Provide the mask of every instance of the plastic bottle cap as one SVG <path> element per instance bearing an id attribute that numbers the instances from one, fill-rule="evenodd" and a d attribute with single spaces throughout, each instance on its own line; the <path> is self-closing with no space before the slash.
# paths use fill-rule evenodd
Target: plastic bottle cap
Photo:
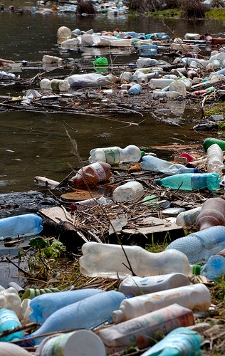
<path id="1" fill-rule="evenodd" d="M 201 266 L 196 264 L 197 265 L 193 265 L 192 267 L 192 271 L 194 275 L 200 275 L 201 270 Z"/>
<path id="2" fill-rule="evenodd" d="M 124 316 L 122 310 L 116 310 L 112 312 L 112 318 L 115 323 L 119 323 L 123 321 L 124 320 Z"/>
<path id="3" fill-rule="evenodd" d="M 143 157 L 145 154 L 145 152 L 143 151 L 139 152 L 141 153 L 141 157 Z"/>

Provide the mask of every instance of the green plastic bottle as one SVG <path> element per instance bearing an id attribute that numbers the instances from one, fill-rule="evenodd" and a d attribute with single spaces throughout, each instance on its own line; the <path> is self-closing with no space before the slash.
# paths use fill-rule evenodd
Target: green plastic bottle
<path id="1" fill-rule="evenodd" d="M 209 138 L 205 139 L 205 140 L 203 144 L 204 150 L 207 151 L 207 150 L 211 145 L 216 144 L 224 151 L 225 151 L 225 140 L 221 140 L 214 138 Z"/>

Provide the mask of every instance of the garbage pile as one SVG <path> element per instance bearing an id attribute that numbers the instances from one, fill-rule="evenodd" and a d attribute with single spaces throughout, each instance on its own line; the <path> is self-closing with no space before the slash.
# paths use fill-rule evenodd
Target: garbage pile
<path id="1" fill-rule="evenodd" d="M 64 112 L 73 114 L 88 113 L 95 115 L 104 115 L 108 113 L 126 113 L 133 112 L 141 115 L 145 112 L 157 113 L 159 102 L 162 107 L 173 102 L 184 110 L 186 105 L 198 106 L 202 113 L 198 124 L 192 127 L 196 130 L 216 130 L 223 129 L 224 114 L 216 115 L 208 115 L 206 110 L 224 100 L 224 68 L 225 54 L 223 46 L 225 39 L 211 36 L 204 36 L 194 33 L 187 33 L 183 39 L 179 38 L 171 39 L 165 32 L 148 34 L 133 32 L 123 32 L 117 29 L 113 32 L 106 32 L 96 33 L 92 30 L 84 32 L 79 29 L 71 30 L 63 25 L 57 32 L 57 38 L 58 48 L 63 56 L 44 55 L 39 67 L 47 71 L 38 74 L 29 80 L 16 75 L 16 71 L 27 71 L 33 65 L 23 61 L 19 63 L 8 60 L 1 60 L 2 70 L 0 76 L 2 85 L 23 84 L 31 87 L 22 92 L 20 96 L 5 98 L 0 104 L 1 110 L 27 110 L 57 112 Z M 111 63 L 110 56 L 114 53 L 131 56 L 136 60 L 123 64 Z M 92 50 L 92 54 L 85 57 L 86 52 Z M 77 58 L 79 54 L 79 59 L 73 58 L 73 53 Z M 76 72 L 71 75 L 71 70 Z M 57 71 L 61 73 L 54 75 Z M 160 119 L 156 114 L 156 119 Z"/>
<path id="2" fill-rule="evenodd" d="M 181 355 L 202 355 L 207 348 L 207 337 L 213 333 L 212 318 L 203 322 L 213 308 L 209 284 L 225 274 L 225 212 L 224 189 L 224 141 L 208 138 L 203 142 L 204 156 L 198 157 L 189 150 L 176 155 L 177 160 L 172 162 L 161 159 L 132 144 L 124 148 L 117 147 L 95 148 L 90 151 L 89 164 L 83 166 L 69 180 L 70 192 L 61 194 L 61 206 L 41 210 L 36 214 L 27 214 L 21 217 L 13 217 L 0 220 L 1 238 L 29 235 L 37 236 L 42 232 L 44 219 L 50 212 L 51 220 L 55 217 L 60 221 L 59 208 L 63 212 L 64 218 L 78 230 L 83 231 L 83 238 L 79 259 L 80 273 L 88 278 L 101 278 L 117 282 L 117 287 L 105 289 L 89 287 L 81 289 L 72 287 L 68 290 L 48 289 L 40 290 L 38 294 L 23 289 L 14 283 L 7 289 L 0 287 L 0 318 L 1 322 L 0 349 L 9 351 L 11 355 L 52 355 L 57 354 L 72 356 L 76 348 L 76 355 L 125 355 L 129 350 L 138 355 L 176 354 Z M 138 222 L 144 217 L 167 215 L 167 231 L 171 217 L 175 222 L 176 226 L 183 230 L 183 236 L 170 241 L 162 252 L 151 252 L 137 244 L 121 243 L 121 232 L 131 224 L 138 232 Z M 111 186 L 111 191 L 101 196 L 76 201 L 76 192 L 96 192 L 96 186 Z M 170 204 L 182 193 L 184 203 L 190 201 L 194 193 L 199 198 L 191 208 L 173 210 Z M 62 187 L 62 183 L 47 178 L 37 176 L 35 181 L 56 191 Z M 125 164 L 127 178 L 119 176 L 118 181 L 116 175 Z M 98 224 L 107 225 L 103 233 L 96 228 L 96 219 Z M 105 239 L 112 234 L 116 235 L 117 242 L 113 243 Z M 217 324 L 217 334 L 222 333 L 222 325 Z M 71 198 L 66 202 L 62 197 L 69 194 Z M 120 214 L 122 210 L 124 216 L 120 219 L 116 219 Z M 155 233 L 159 228 L 155 222 Z M 107 229 L 110 224 L 111 234 Z"/>

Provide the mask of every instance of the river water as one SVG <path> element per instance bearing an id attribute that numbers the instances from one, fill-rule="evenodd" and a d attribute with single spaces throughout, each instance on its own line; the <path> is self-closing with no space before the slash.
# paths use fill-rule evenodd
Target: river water
<path id="1" fill-rule="evenodd" d="M 129 144 L 151 149 L 153 145 L 184 144 L 200 143 L 209 134 L 192 131 L 193 119 L 199 118 L 200 114 L 184 107 L 178 108 L 173 102 L 173 112 L 177 119 L 178 125 L 171 125 L 165 121 L 160 122 L 150 113 L 145 113 L 143 117 L 132 113 L 128 115 L 108 115 L 107 119 L 90 116 L 61 114 L 21 112 L 0 112 L 0 193 L 24 191 L 37 188 L 34 182 L 34 176 L 39 175 L 62 181 L 70 172 L 72 167 L 78 167 L 77 159 L 71 152 L 72 147 L 65 130 L 65 121 L 70 135 L 77 142 L 79 155 L 83 160 L 87 160 L 91 148 L 117 145 L 123 147 Z M 113 30 L 118 27 L 121 31 L 132 31 L 148 33 L 157 32 L 167 32 L 172 38 L 174 34 L 181 37 L 187 32 L 202 33 L 220 33 L 224 31 L 225 23 L 206 19 L 198 22 L 186 22 L 182 20 L 173 19 L 165 20 L 165 24 L 160 20 L 136 16 L 110 16 L 105 15 L 87 16 L 79 16 L 69 13 L 57 13 L 45 14 L 26 12 L 22 13 L 3 11 L 0 15 L 1 32 L 0 51 L 0 57 L 19 61 L 40 62 L 44 54 L 68 56 L 77 59 L 82 55 L 72 52 L 60 54 L 57 44 L 57 29 L 61 26 L 68 26 L 71 30 L 78 28 L 85 31 L 92 28 L 95 32 L 103 30 Z M 14 96 L 21 95 L 21 87 L 0 86 L 0 96 Z M 138 54 L 132 56 L 114 57 L 115 62 L 128 62 L 138 59 Z M 31 78 L 38 72 L 23 70 L 19 75 L 24 78 Z M 137 123 L 144 120 L 141 125 L 128 125 L 120 121 L 127 121 Z M 161 153 L 165 158 L 166 152 Z"/>

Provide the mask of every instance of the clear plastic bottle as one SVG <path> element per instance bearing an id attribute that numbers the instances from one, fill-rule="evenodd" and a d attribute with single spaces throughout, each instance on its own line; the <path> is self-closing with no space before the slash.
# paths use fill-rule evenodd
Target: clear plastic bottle
<path id="1" fill-rule="evenodd" d="M 20 327 L 22 326 L 18 318 L 16 313 L 12 310 L 4 308 L 1 308 L 0 311 L 0 333 L 1 333 L 7 330 L 12 330 L 16 328 L 16 327 Z M 3 341 L 7 341 L 7 342 L 15 340 L 18 340 L 24 337 L 24 331 L 16 331 L 16 332 L 6 336 L 0 338 L 1 343 Z"/>
<path id="2" fill-rule="evenodd" d="M 181 238 L 176 239 L 167 246 L 165 251 L 169 251 L 170 249 L 174 250 L 175 249 L 185 254 L 187 257 L 190 263 L 197 263 L 202 264 L 206 262 L 212 255 L 217 253 L 225 248 L 225 226 L 212 226 L 210 228 L 193 233 Z"/>
<path id="3" fill-rule="evenodd" d="M 200 334 L 193 330 L 187 328 L 181 327 L 173 330 L 169 333 L 161 340 L 157 344 L 153 345 L 150 349 L 144 352 L 141 356 L 186 356 L 198 356 L 202 355 L 201 344 L 204 338 Z"/>
<path id="4" fill-rule="evenodd" d="M 106 322 L 107 319 L 109 323 L 113 321 L 111 315 L 113 311 L 119 308 L 121 302 L 125 297 L 122 293 L 112 290 L 107 292 L 102 290 L 102 292 L 86 298 L 82 300 L 59 309 L 49 316 L 40 328 L 31 334 L 27 336 L 25 341 L 26 345 L 39 345 L 44 338 L 42 334 L 50 332 L 65 330 L 78 329 L 91 329 L 91 328 Z M 31 340 L 28 339 L 35 336 L 41 336 Z"/>
<path id="5" fill-rule="evenodd" d="M 189 277 L 181 273 L 173 273 L 157 276 L 151 276 L 142 278 L 137 276 L 130 276 L 126 278 L 120 283 L 119 287 L 119 291 L 127 296 L 136 296 L 160 291 L 180 287 L 186 285 L 190 285 Z"/>
<path id="6" fill-rule="evenodd" d="M 149 85 L 151 89 L 162 89 L 170 85 L 174 80 L 175 79 L 169 78 L 152 78 L 151 80 L 150 78 Z"/>
<path id="7" fill-rule="evenodd" d="M 207 150 L 207 172 L 215 172 L 222 176 L 224 167 L 223 160 L 223 152 L 219 145 L 217 144 L 212 144 Z"/>
<path id="8" fill-rule="evenodd" d="M 201 273 L 200 274 L 207 277 L 208 279 L 213 280 L 220 277 L 225 274 L 225 259 L 223 256 L 219 255 L 212 255 L 208 260 L 202 267 L 201 269 Z"/>
<path id="9" fill-rule="evenodd" d="M 111 165 L 105 162 L 95 162 L 82 168 L 78 170 L 77 174 L 73 177 L 71 178 L 72 184 L 73 182 L 74 187 L 83 186 L 87 184 L 90 185 L 94 185 L 100 182 L 106 182 L 111 176 Z"/>
<path id="10" fill-rule="evenodd" d="M 185 190 L 192 191 L 200 189 L 207 189 L 211 191 L 220 189 L 220 178 L 218 174 L 213 172 L 211 173 L 190 173 L 178 174 L 160 179 L 156 179 L 156 184 L 160 185 L 166 188 L 170 188 L 178 190 Z"/>
<path id="11" fill-rule="evenodd" d="M 118 203 L 123 202 L 136 201 L 143 197 L 144 193 L 144 189 L 141 183 L 140 183 L 136 181 L 131 181 L 117 187 L 113 192 L 113 200 Z"/>
<path id="12" fill-rule="evenodd" d="M 154 311 L 109 327 L 104 329 L 99 330 L 98 335 L 107 347 L 121 347 L 121 349 L 132 346 L 137 346 L 141 349 L 153 345 L 155 341 L 161 339 L 161 333 L 166 334 L 176 328 L 183 326 L 189 326 L 194 324 L 194 318 L 193 313 L 191 310 L 176 304 L 171 305 Z"/>
<path id="13" fill-rule="evenodd" d="M 180 287 L 143 295 L 137 296 L 133 298 L 129 298 L 122 301 L 119 310 L 112 311 L 112 317 L 114 322 L 117 323 L 137 317 L 146 314 L 175 303 L 192 310 L 196 312 L 207 310 L 211 304 L 211 295 L 208 288 L 204 284 L 198 283 L 200 284 L 193 284 L 188 286 L 184 286 Z"/>
<path id="14" fill-rule="evenodd" d="M 93 289 L 92 288 L 88 289 L 79 290 L 60 292 L 43 294 L 32 299 L 30 303 L 31 313 L 29 314 L 29 318 L 31 322 L 35 322 L 43 324 L 48 317 L 52 314 L 59 309 L 71 304 L 75 303 L 88 297 L 98 294 L 103 291 L 99 289 Z"/>
<path id="15" fill-rule="evenodd" d="M 106 198 L 102 196 L 103 197 L 97 198 L 99 199 L 93 198 L 81 201 L 74 203 L 71 204 L 71 210 L 74 211 L 82 211 L 88 208 L 95 206 L 101 205 L 105 205 L 113 203 L 114 202 L 110 199 Z"/>
<path id="16" fill-rule="evenodd" d="M 142 86 L 139 84 L 136 84 L 132 85 L 132 87 L 128 90 L 128 94 L 131 95 L 139 95 L 142 91 Z"/>
<path id="17" fill-rule="evenodd" d="M 165 160 L 163 160 L 154 156 L 150 155 L 145 155 L 147 156 L 142 157 L 142 161 L 140 163 L 142 169 L 156 172 L 160 172 L 169 175 L 179 174 L 188 173 L 195 173 L 199 172 L 199 168 L 190 168 L 183 166 L 185 165 L 178 164 L 174 164 Z"/>
<path id="18" fill-rule="evenodd" d="M 4 287 L 0 286 L 0 309 L 3 308 L 9 309 L 14 311 L 17 315 L 19 318 L 21 311 L 21 299 L 18 293 L 15 288 L 11 287 L 10 287 L 6 289 Z"/>
<path id="19" fill-rule="evenodd" d="M 0 219 L 0 240 L 7 238 L 7 237 L 16 238 L 23 236 L 33 236 L 39 234 L 43 229 L 42 223 L 43 219 L 39 216 L 35 214 L 23 214 L 25 215 L 21 215 L 4 218 Z"/>
<path id="20" fill-rule="evenodd" d="M 196 222 L 196 220 L 201 211 L 202 207 L 199 207 L 195 208 L 179 213 L 176 219 L 176 224 L 180 226 L 191 226 L 195 224 Z"/>
<path id="21" fill-rule="evenodd" d="M 196 220 L 196 228 L 199 230 L 203 230 L 208 228 L 212 226 L 216 226 L 221 225 L 225 226 L 225 200 L 221 198 L 209 198 L 203 203 L 201 211 Z"/>
<path id="22" fill-rule="evenodd" d="M 138 162 L 145 153 L 138 148 L 137 146 L 133 145 L 129 145 L 123 149 L 119 147 L 115 146 L 116 147 L 96 148 L 91 150 L 90 153 L 89 161 L 90 163 L 99 162 L 106 162 L 112 165 L 117 164 L 124 162 Z"/>
<path id="23" fill-rule="evenodd" d="M 170 250 L 157 253 L 152 253 L 138 246 L 134 246 L 98 243 L 92 242 L 88 242 L 82 245 L 82 251 L 83 255 L 79 260 L 81 273 L 88 276 L 93 277 L 99 276 L 105 278 L 125 278 L 133 274 L 129 268 L 128 259 L 135 275 L 142 277 L 149 276 L 154 276 L 172 273 L 182 273 L 188 276 L 192 275 L 195 271 L 196 266 L 191 266 L 186 255 L 176 250 Z"/>

